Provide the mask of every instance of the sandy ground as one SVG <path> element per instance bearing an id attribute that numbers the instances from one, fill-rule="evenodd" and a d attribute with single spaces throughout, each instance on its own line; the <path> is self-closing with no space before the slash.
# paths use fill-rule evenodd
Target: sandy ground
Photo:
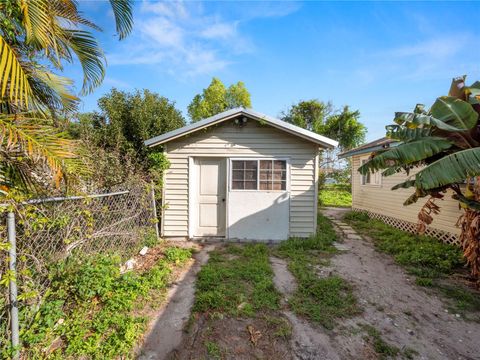
<path id="1" fill-rule="evenodd" d="M 208 261 L 208 252 L 214 248 L 214 245 L 207 245 L 194 255 L 194 263 L 181 274 L 175 284 L 168 290 L 166 305 L 160 309 L 158 313 L 154 315 L 154 319 L 150 325 L 144 340 L 137 350 L 137 358 L 141 360 L 158 360 L 166 358 L 167 354 L 179 346 L 182 340 L 183 330 L 189 320 L 191 308 L 193 305 L 195 288 L 194 287 L 196 276 L 201 267 Z"/>
<path id="2" fill-rule="evenodd" d="M 409 348 L 416 352 L 415 358 L 424 359 L 480 359 L 480 323 L 463 320 L 459 315 L 448 312 L 447 305 L 436 296 L 415 285 L 414 279 L 406 274 L 403 269 L 396 265 L 391 257 L 377 252 L 370 241 L 363 240 L 346 224 L 340 221 L 343 211 L 339 209 L 325 209 L 324 214 L 333 220 L 336 225 L 343 233 L 342 245 L 345 250 L 332 258 L 332 271 L 353 284 L 355 293 L 363 309 L 363 313 L 357 317 L 342 321 L 329 336 L 330 346 L 336 349 L 341 359 L 367 359 L 372 358 L 370 346 L 358 332 L 359 324 L 369 324 L 381 332 L 383 339 L 401 349 Z"/>
<path id="3" fill-rule="evenodd" d="M 229 352 L 220 354 L 223 359 L 298 359 L 302 360 L 373 359 L 379 358 L 366 334 L 365 326 L 371 326 L 379 331 L 383 340 L 403 351 L 397 358 L 404 358 L 407 349 L 414 359 L 480 359 L 480 323 L 464 320 L 459 314 L 451 313 L 446 309 L 448 305 L 437 296 L 415 285 L 413 277 L 408 276 L 401 267 L 397 266 L 391 257 L 376 251 L 370 240 L 362 238 L 350 227 L 340 220 L 345 210 L 332 208 L 322 210 L 334 223 L 341 240 L 336 246 L 341 251 L 332 257 L 330 267 L 317 269 L 320 277 L 336 273 L 352 284 L 362 310 L 361 314 L 355 317 L 338 321 L 334 330 L 330 331 L 298 317 L 288 309 L 288 298 L 296 289 L 295 279 L 288 270 L 286 261 L 274 257 L 270 259 L 274 273 L 274 284 L 283 296 L 283 306 L 280 312 L 260 316 L 254 319 L 234 319 L 230 318 L 208 319 L 203 316 L 195 320 L 187 333 L 183 331 L 189 317 L 194 298 L 194 283 L 197 272 L 208 259 L 208 247 L 197 255 L 196 263 L 172 293 L 170 302 L 158 317 L 141 351 L 140 359 L 188 359 L 211 358 L 205 351 L 205 342 L 213 341 Z M 291 335 L 288 339 L 274 336 L 276 329 L 266 318 L 288 319 L 291 326 Z M 249 327 L 262 335 L 254 347 Z"/>

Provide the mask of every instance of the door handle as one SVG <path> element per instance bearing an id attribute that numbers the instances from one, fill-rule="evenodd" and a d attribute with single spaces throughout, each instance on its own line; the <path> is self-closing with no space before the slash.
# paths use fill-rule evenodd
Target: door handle
<path id="1" fill-rule="evenodd" d="M 222 202 L 225 202 L 225 198 L 222 198 Z"/>

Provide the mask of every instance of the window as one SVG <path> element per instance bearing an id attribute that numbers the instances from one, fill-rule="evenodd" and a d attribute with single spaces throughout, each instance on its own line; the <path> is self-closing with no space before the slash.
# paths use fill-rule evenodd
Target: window
<path id="1" fill-rule="evenodd" d="M 267 190 L 277 191 L 286 190 L 287 174 L 287 167 L 286 160 L 232 160 L 232 165 L 231 190 L 254 190 L 269 191 Z"/>
<path id="2" fill-rule="evenodd" d="M 258 186 L 257 185 L 258 175 L 257 177 L 258 167 L 258 162 L 255 160 L 236 160 L 232 162 L 232 189 L 237 190 L 257 190 Z"/>
<path id="3" fill-rule="evenodd" d="M 373 185 L 377 186 L 381 185 L 381 176 L 382 178 L 381 172 L 378 171 L 373 173 L 369 172 L 365 175 L 362 175 L 361 180 L 361 184 L 364 185 Z M 368 160 L 369 159 L 362 159 L 361 161 L 361 165 L 365 164 Z"/>
<path id="4" fill-rule="evenodd" d="M 260 160 L 260 174 L 259 178 L 260 184 L 260 190 L 286 190 L 286 161 L 282 160 Z"/>

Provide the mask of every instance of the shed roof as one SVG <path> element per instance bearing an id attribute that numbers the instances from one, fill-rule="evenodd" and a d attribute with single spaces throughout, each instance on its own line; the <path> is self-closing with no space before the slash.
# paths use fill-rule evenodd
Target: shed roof
<path id="1" fill-rule="evenodd" d="M 242 115 L 267 124 L 296 136 L 300 137 L 317 144 L 325 148 L 333 148 L 337 146 L 339 142 L 286 122 L 255 111 L 251 109 L 247 109 L 239 107 L 218 114 L 183 127 L 149 139 L 145 141 L 145 146 L 153 147 L 170 141 L 180 137 L 200 130 L 212 125 L 220 123 L 227 120 L 235 118 Z"/>
<path id="2" fill-rule="evenodd" d="M 345 158 L 350 157 L 354 155 L 358 155 L 373 152 L 373 151 L 385 149 L 397 145 L 398 141 L 385 137 L 381 138 L 373 141 L 362 145 L 358 147 L 344 152 L 339 154 L 339 158 Z"/>

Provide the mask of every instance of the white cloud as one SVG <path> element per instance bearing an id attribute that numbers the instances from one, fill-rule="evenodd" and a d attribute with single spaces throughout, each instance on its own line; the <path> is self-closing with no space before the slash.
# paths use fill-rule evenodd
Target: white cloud
<path id="1" fill-rule="evenodd" d="M 206 12 L 202 2 L 183 2 L 179 1 L 159 2 L 148 1 L 144 0 L 140 6 L 135 21 L 134 33 L 124 42 L 120 44 L 121 52 L 107 55 L 109 65 L 125 65 L 129 64 L 142 65 L 159 65 L 159 69 L 177 76 L 193 76 L 205 74 L 211 75 L 225 68 L 234 61 L 235 56 L 253 52 L 254 46 L 251 40 L 240 32 L 241 22 L 254 20 L 254 16 L 235 15 L 229 14 L 228 19 L 222 14 L 217 11 Z M 270 16 L 283 16 L 293 11 L 293 5 L 286 3 L 284 7 L 271 3 L 265 3 L 260 6 L 265 11 L 257 13 L 256 18 Z"/>
<path id="2" fill-rule="evenodd" d="M 236 24 L 228 23 L 215 23 L 209 26 L 208 26 L 200 32 L 201 36 L 208 39 L 226 39 L 231 37 L 236 36 Z"/>
<path id="3" fill-rule="evenodd" d="M 437 34 L 431 37 L 408 44 L 368 54 L 356 59 L 357 66 L 352 72 L 355 80 L 366 85 L 382 81 L 386 79 L 395 79 L 405 81 L 417 81 L 438 80 L 477 72 L 480 67 L 478 63 L 466 60 L 469 53 L 480 46 L 480 39 L 469 33 Z"/>

